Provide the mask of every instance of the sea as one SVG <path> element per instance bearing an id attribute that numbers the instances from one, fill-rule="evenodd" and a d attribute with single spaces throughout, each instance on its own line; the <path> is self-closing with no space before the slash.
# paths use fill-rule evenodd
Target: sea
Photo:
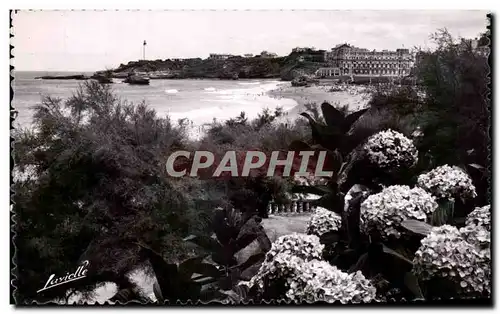
<path id="1" fill-rule="evenodd" d="M 291 83 L 274 80 L 223 80 L 201 79 L 151 80 L 149 85 L 143 86 L 126 84 L 120 79 L 114 79 L 112 86 L 113 91 L 120 101 L 137 104 L 144 101 L 162 117 L 168 116 L 174 121 L 185 118 L 192 122 L 194 137 L 198 137 L 201 125 L 215 121 L 223 121 L 238 116 L 243 110 L 248 118 L 256 117 L 265 107 L 272 110 L 280 106 L 286 111 L 298 105 L 295 100 L 283 98 L 279 99 L 271 97 L 268 92 L 290 84 Z M 50 96 L 65 99 L 69 98 L 83 82 L 78 80 L 47 80 L 35 79 L 35 77 L 47 75 L 67 75 L 82 74 L 89 75 L 93 73 L 77 72 L 32 72 L 14 71 L 12 86 L 14 93 L 12 104 L 18 114 L 13 126 L 28 127 L 32 126 L 33 106 L 40 103 L 43 96 Z"/>

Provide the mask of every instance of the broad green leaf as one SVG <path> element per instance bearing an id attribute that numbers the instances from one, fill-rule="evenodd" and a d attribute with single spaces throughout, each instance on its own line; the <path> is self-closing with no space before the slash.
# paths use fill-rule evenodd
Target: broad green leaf
<path id="1" fill-rule="evenodd" d="M 232 244 L 231 247 L 233 254 L 238 252 L 247 246 L 259 237 L 266 235 L 267 236 L 261 224 L 257 222 L 255 218 L 251 218 L 241 228 L 237 238 Z"/>
<path id="2" fill-rule="evenodd" d="M 425 299 L 421 290 L 418 280 L 414 274 L 410 272 L 406 272 L 404 278 L 404 282 L 406 287 L 414 294 L 415 298 L 416 299 L 423 300 Z"/>
<path id="3" fill-rule="evenodd" d="M 467 165 L 469 166 L 476 169 L 481 170 L 485 169 L 484 168 L 484 167 L 478 164 L 472 163 Z"/>
<path id="4" fill-rule="evenodd" d="M 215 252 L 219 251 L 223 248 L 217 240 L 207 236 L 193 235 L 191 235 L 185 238 L 184 237 L 184 241 L 190 242 L 195 244 L 201 247 L 210 252 Z"/>
<path id="5" fill-rule="evenodd" d="M 156 279 L 153 285 L 153 291 L 156 298 L 159 303 L 162 304 L 164 303 L 164 299 L 162 294 L 161 289 L 159 285 L 157 280 Z"/>
<path id="6" fill-rule="evenodd" d="M 344 204 L 342 196 L 341 198 L 337 193 L 330 193 L 324 195 L 319 199 L 315 201 L 315 204 L 317 204 L 317 206 L 323 207 L 332 211 L 340 215 L 342 214 L 344 208 Z"/>
<path id="7" fill-rule="evenodd" d="M 295 140 L 289 145 L 289 149 L 292 151 L 308 151 L 312 150 L 310 146 L 306 143 L 302 141 L 296 140 Z"/>
<path id="8" fill-rule="evenodd" d="M 346 217 L 345 222 L 349 239 L 348 240 L 348 244 L 349 248 L 353 249 L 357 249 L 360 244 L 360 212 L 361 202 L 364 198 L 362 193 L 358 193 L 349 201 L 348 206 L 348 210 L 342 214 Z"/>
<path id="9" fill-rule="evenodd" d="M 203 260 L 208 254 L 207 254 L 191 258 L 186 260 L 179 264 L 178 269 L 179 273 L 184 279 L 188 280 L 192 277 L 193 273 L 197 272 L 198 269 Z"/>
<path id="10" fill-rule="evenodd" d="M 160 254 L 156 252 L 146 245 L 138 243 L 146 254 L 151 264 L 160 289 L 164 298 L 172 294 L 172 288 L 180 279 L 178 268 L 176 264 L 167 263 Z"/>
<path id="11" fill-rule="evenodd" d="M 220 265 L 230 267 L 236 265 L 237 265 L 237 261 L 232 252 L 232 249 L 228 248 L 220 251 L 212 253 L 211 257 L 214 262 Z"/>
<path id="12" fill-rule="evenodd" d="M 360 271 L 364 274 L 368 274 L 369 272 L 370 262 L 369 255 L 368 253 L 364 253 L 364 254 L 360 256 L 357 262 L 349 269 L 349 273 Z"/>
<path id="13" fill-rule="evenodd" d="M 212 221 L 212 229 L 213 229 L 218 241 L 223 245 L 227 245 L 232 237 L 232 229 L 229 225 L 226 218 L 226 211 L 221 208 L 215 209 L 215 212 Z"/>
<path id="14" fill-rule="evenodd" d="M 341 138 L 341 133 L 339 129 L 335 130 L 327 127 L 316 122 L 309 114 L 305 113 L 301 113 L 302 116 L 307 118 L 311 127 L 312 135 L 314 143 L 322 145 L 323 147 L 331 150 L 335 150 L 339 146 Z"/>
<path id="15" fill-rule="evenodd" d="M 339 241 L 341 236 L 340 235 L 338 231 L 331 231 L 326 233 L 325 233 L 320 236 L 320 243 L 325 244 L 331 244 L 335 243 Z"/>
<path id="16" fill-rule="evenodd" d="M 218 269 L 215 265 L 207 263 L 199 263 L 194 269 L 194 273 L 204 275 L 202 276 L 218 278 L 223 273 L 223 271 Z"/>
<path id="17" fill-rule="evenodd" d="M 247 260 L 238 265 L 231 267 L 233 268 L 237 268 L 242 272 L 248 268 L 261 261 L 264 260 L 266 254 L 264 253 L 256 253 L 248 258 Z"/>
<path id="18" fill-rule="evenodd" d="M 328 126 L 333 128 L 340 129 L 341 129 L 344 123 L 344 114 L 340 111 L 328 103 L 326 102 L 325 102 L 321 104 L 321 107 L 324 119 Z"/>
<path id="19" fill-rule="evenodd" d="M 417 234 L 425 237 L 426 236 L 431 232 L 432 228 L 432 226 L 424 222 L 416 220 L 406 220 L 402 222 L 401 223 L 401 227 L 415 234 Z"/>
<path id="20" fill-rule="evenodd" d="M 350 130 L 352 126 L 362 115 L 368 111 L 368 107 L 367 109 L 363 109 L 348 115 L 345 118 L 343 126 L 343 132 L 346 133 Z"/>
<path id="21" fill-rule="evenodd" d="M 409 264 L 413 265 L 413 262 L 406 257 L 394 250 L 384 245 L 382 247 L 384 253 L 389 254 L 400 259 Z"/>

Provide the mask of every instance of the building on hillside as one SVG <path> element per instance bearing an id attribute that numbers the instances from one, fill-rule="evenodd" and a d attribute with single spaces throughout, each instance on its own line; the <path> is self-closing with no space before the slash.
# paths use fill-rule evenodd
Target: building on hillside
<path id="1" fill-rule="evenodd" d="M 292 51 L 294 53 L 300 53 L 310 51 L 315 49 L 308 47 L 295 47 L 297 48 L 293 48 Z"/>
<path id="2" fill-rule="evenodd" d="M 212 53 L 209 55 L 209 59 L 216 60 L 225 60 L 233 56 L 234 55 L 226 54 L 220 54 Z"/>
<path id="3" fill-rule="evenodd" d="M 261 58 L 276 58 L 277 56 L 277 54 L 276 53 L 272 53 L 267 51 L 262 51 L 260 55 Z"/>
<path id="4" fill-rule="evenodd" d="M 341 69 L 337 67 L 322 67 L 317 70 L 315 74 L 317 78 L 325 78 L 339 76 L 341 75 Z"/>
<path id="5" fill-rule="evenodd" d="M 250 58 L 253 57 L 253 54 L 244 54 L 245 59 L 246 58 Z"/>
<path id="6" fill-rule="evenodd" d="M 368 76 L 375 77 L 375 76 L 398 77 L 406 76 L 410 74 L 410 70 L 413 64 L 413 57 L 408 49 L 398 49 L 394 51 L 385 50 L 379 51 L 360 48 L 346 44 L 340 44 L 326 53 L 326 60 L 330 67 L 337 67 L 341 69 L 341 75 Z"/>

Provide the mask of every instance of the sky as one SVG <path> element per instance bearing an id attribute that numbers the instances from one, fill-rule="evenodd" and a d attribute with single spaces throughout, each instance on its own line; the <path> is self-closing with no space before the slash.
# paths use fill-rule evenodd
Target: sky
<path id="1" fill-rule="evenodd" d="M 347 43 L 364 48 L 376 50 L 421 47 L 433 47 L 428 35 L 441 28 L 447 28 L 453 36 L 472 38 L 485 31 L 487 24 L 486 11 L 302 11 L 291 11 L 19 11 L 13 15 L 13 26 L 11 43 L 14 47 L 12 63 L 18 71 L 92 71 L 115 68 L 121 63 L 142 59 L 143 40 L 147 40 L 146 59 L 188 58 L 195 57 L 207 58 L 210 53 L 227 53 L 241 55 L 248 53 L 257 54 L 264 50 L 287 56 L 294 47 L 314 47 L 328 50 L 340 43 Z"/>

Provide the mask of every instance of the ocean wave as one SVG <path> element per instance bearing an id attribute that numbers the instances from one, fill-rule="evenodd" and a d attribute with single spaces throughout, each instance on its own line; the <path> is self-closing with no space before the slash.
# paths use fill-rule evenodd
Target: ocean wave
<path id="1" fill-rule="evenodd" d="M 207 87 L 209 88 L 204 88 L 205 91 L 214 91 L 217 89 L 213 87 Z"/>
<path id="2" fill-rule="evenodd" d="M 175 94 L 179 92 L 177 89 L 169 89 L 164 91 L 166 92 L 164 93 L 171 94 Z"/>

